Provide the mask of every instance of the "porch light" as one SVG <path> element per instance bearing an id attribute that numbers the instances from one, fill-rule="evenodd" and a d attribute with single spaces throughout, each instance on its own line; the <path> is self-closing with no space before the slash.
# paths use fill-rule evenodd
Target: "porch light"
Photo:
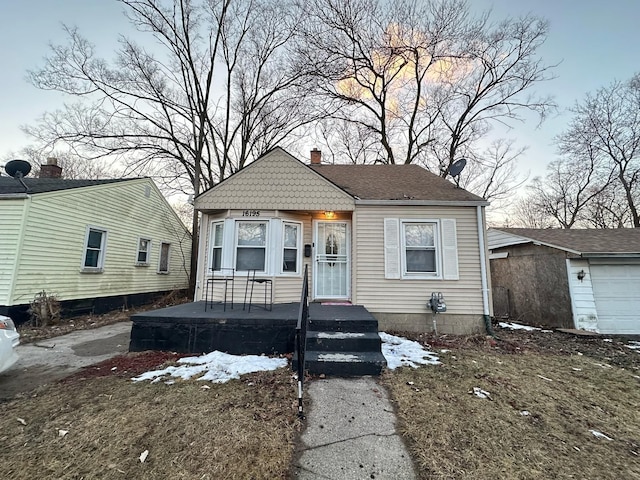
<path id="1" fill-rule="evenodd" d="M 586 273 L 582 268 L 577 274 L 577 278 L 582 282 L 586 275 Z"/>
<path id="2" fill-rule="evenodd" d="M 335 218 L 335 212 L 333 211 L 325 211 L 324 214 L 326 219 L 331 219 Z"/>

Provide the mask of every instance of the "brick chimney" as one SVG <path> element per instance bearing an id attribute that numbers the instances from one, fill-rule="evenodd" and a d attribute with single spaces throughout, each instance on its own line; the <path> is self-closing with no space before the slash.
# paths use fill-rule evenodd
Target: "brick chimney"
<path id="1" fill-rule="evenodd" d="M 62 169 L 57 163 L 57 158 L 49 157 L 46 162 L 46 164 L 41 164 L 40 169 L 39 178 L 61 178 Z"/>
<path id="2" fill-rule="evenodd" d="M 316 148 L 314 148 L 310 153 L 310 161 L 311 165 L 320 165 L 322 156 L 320 150 Z"/>

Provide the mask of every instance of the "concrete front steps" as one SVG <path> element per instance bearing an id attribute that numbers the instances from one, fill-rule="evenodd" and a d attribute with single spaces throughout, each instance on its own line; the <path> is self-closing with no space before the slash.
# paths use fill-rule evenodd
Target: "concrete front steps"
<path id="1" fill-rule="evenodd" d="M 309 311 L 309 325 L 307 333 L 306 354 L 306 370 L 311 374 L 322 374 L 341 377 L 371 375 L 379 375 L 386 362 L 381 350 L 381 341 L 378 331 L 378 322 L 364 307 L 351 305 L 325 305 L 311 304 Z M 298 359 L 294 358 L 294 369 Z"/>

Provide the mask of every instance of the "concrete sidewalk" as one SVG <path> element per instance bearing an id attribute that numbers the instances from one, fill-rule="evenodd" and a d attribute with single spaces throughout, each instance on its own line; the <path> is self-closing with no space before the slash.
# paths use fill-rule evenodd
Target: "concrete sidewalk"
<path id="1" fill-rule="evenodd" d="M 62 378 L 86 366 L 101 362 L 120 354 L 128 352 L 131 327 L 131 321 L 125 321 L 114 324 L 87 330 L 78 330 L 61 336 L 17 346 L 16 351 L 19 358 L 16 364 L 10 369 L 0 374 L 0 400 L 6 400 Z"/>
<path id="2" fill-rule="evenodd" d="M 306 391 L 311 399 L 311 404 L 306 413 L 306 428 L 301 437 L 302 445 L 298 446 L 299 454 L 294 470 L 296 478 L 308 480 L 317 479 L 345 480 L 368 479 L 384 479 L 395 480 L 415 478 L 412 461 L 395 427 L 396 418 L 386 392 L 371 376 L 351 379 L 339 378 L 315 380 L 307 384 Z"/>

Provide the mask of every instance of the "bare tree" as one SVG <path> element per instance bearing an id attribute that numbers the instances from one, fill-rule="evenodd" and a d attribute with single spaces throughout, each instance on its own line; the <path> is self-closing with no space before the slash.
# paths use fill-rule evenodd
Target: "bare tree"
<path id="1" fill-rule="evenodd" d="M 307 71 L 293 61 L 287 50 L 298 23 L 298 12 L 289 1 L 248 0 L 120 0 L 128 17 L 146 44 L 122 36 L 113 63 L 97 57 L 94 46 L 73 27 L 64 27 L 68 37 L 68 45 L 54 45 L 42 68 L 30 72 L 29 77 L 35 87 L 63 92 L 80 100 L 58 111 L 45 114 L 37 125 L 25 129 L 45 147 L 53 148 L 61 143 L 84 158 L 109 158 L 123 161 L 131 172 L 153 176 L 174 189 L 197 195 L 282 141 L 293 131 L 313 118 L 309 111 L 311 103 L 303 101 L 302 95 Z M 195 279 L 197 242 L 197 214 L 192 221 L 193 240 L 192 285 Z"/>
<path id="2" fill-rule="evenodd" d="M 509 210 L 509 216 L 504 227 L 536 228 L 538 229 L 551 228 L 557 225 L 555 220 L 547 215 L 545 211 L 541 210 L 538 205 L 531 202 L 529 198 L 518 198 L 513 204 Z"/>
<path id="3" fill-rule="evenodd" d="M 330 115 L 342 122 L 348 122 L 378 142 L 377 154 L 358 158 L 389 163 L 419 163 L 445 177 L 452 163 L 461 155 L 486 166 L 487 158 L 481 159 L 479 141 L 496 123 L 506 124 L 523 119 L 525 112 L 534 112 L 542 119 L 555 105 L 550 98 L 534 96 L 531 91 L 537 84 L 550 78 L 551 67 L 543 63 L 537 53 L 547 34 L 547 22 L 535 17 L 509 19 L 497 25 L 491 24 L 487 15 L 473 18 L 465 1 L 457 0 L 440 0 L 424 2 L 415 0 L 315 0 L 309 3 L 307 21 L 303 24 L 304 40 L 301 54 L 316 59 L 319 92 L 330 106 L 340 106 Z M 474 185 L 477 191 L 486 193 L 496 186 Z"/>
<path id="4" fill-rule="evenodd" d="M 615 82 L 598 90 L 595 94 L 589 94 L 572 109 L 574 116 L 569 128 L 558 138 L 563 153 L 579 156 L 588 151 L 597 156 L 604 174 L 617 184 L 625 199 L 626 207 L 634 227 L 640 227 L 640 191 L 639 187 L 640 177 L 640 74 L 636 74 L 632 79 L 626 82 Z M 625 215 L 621 212 L 616 215 L 622 219 Z"/>
<path id="5" fill-rule="evenodd" d="M 528 194 L 526 201 L 530 204 L 532 209 L 537 209 L 541 216 L 554 219 L 562 229 L 585 225 L 587 207 L 607 189 L 611 182 L 611 175 L 607 176 L 601 169 L 601 162 L 595 150 L 591 148 L 583 151 L 581 157 L 560 157 L 552 161 L 547 168 L 548 172 L 544 179 L 536 177 L 528 187 Z"/>
<path id="6" fill-rule="evenodd" d="M 516 148 L 514 140 L 499 139 L 492 142 L 482 153 L 473 156 L 474 160 L 466 170 L 461 174 L 460 185 L 466 189 L 474 192 L 486 199 L 493 202 L 495 207 L 512 196 L 514 191 L 524 185 L 527 176 L 518 171 L 517 162 L 520 156 L 526 151 L 525 147 Z"/>

